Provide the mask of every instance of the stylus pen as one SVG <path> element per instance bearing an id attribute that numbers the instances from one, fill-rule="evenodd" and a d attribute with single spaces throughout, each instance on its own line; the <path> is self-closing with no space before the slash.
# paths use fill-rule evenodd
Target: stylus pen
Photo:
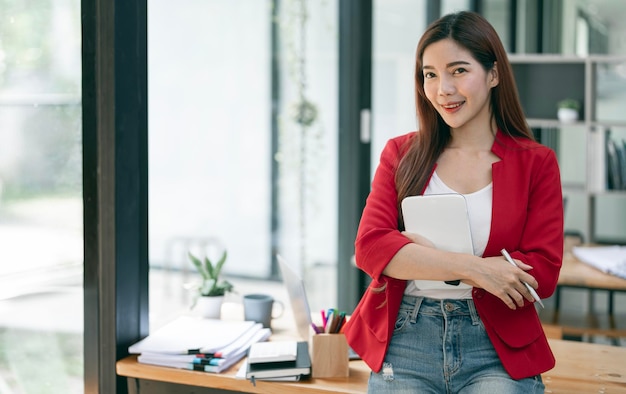
<path id="1" fill-rule="evenodd" d="M 526 287 L 529 291 L 535 300 L 540 304 L 542 308 L 545 308 L 543 303 L 542 301 L 536 292 L 528 283 L 524 282 L 523 282 Z M 501 251 L 501 253 L 510 264 L 517 267 L 517 265 L 511 257 L 507 250 L 503 248 Z"/>

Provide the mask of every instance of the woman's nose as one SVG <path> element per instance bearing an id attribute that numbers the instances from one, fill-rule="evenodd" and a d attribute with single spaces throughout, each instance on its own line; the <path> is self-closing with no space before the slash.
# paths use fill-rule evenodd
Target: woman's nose
<path id="1" fill-rule="evenodd" d="M 454 93 L 455 91 L 455 87 L 453 81 L 448 77 L 441 77 L 439 81 L 439 89 L 438 93 L 441 95 L 450 95 Z"/>

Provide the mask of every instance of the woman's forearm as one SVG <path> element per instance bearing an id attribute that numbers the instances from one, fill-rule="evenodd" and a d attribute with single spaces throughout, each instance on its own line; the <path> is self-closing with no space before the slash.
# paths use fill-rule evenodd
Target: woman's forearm
<path id="1" fill-rule="evenodd" d="M 469 280 L 468 264 L 479 258 L 471 255 L 441 251 L 433 248 L 413 243 L 409 243 L 400 249 L 390 261 L 383 271 L 385 275 L 398 279 L 411 280 L 437 280 L 446 281 L 462 279 Z"/>

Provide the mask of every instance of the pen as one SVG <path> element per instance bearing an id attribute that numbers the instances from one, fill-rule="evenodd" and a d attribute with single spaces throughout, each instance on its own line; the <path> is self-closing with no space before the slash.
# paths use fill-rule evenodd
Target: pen
<path id="1" fill-rule="evenodd" d="M 540 304 L 542 308 L 545 308 L 543 303 L 540 298 L 536 292 L 528 283 L 524 282 L 523 282 L 526 287 L 529 291 L 535 300 Z M 513 260 L 508 252 L 503 248 L 501 251 L 501 253 L 509 263 L 517 267 L 517 265 Z"/>

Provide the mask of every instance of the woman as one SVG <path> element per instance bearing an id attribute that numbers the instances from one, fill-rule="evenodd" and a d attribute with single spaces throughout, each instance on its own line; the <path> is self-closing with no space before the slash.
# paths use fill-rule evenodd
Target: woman
<path id="1" fill-rule="evenodd" d="M 418 44 L 415 75 L 416 105 L 420 130 L 390 140 L 383 150 L 362 217 L 355 244 L 357 265 L 371 276 L 372 282 L 344 329 L 349 343 L 372 369 L 368 388 L 371 393 L 532 393 L 545 391 L 540 374 L 554 367 L 554 360 L 536 312 L 532 295 L 523 283 L 527 283 L 544 299 L 555 290 L 563 254 L 563 212 L 560 177 L 557 160 L 553 151 L 535 142 L 524 118 L 507 55 L 493 27 L 481 16 L 470 11 L 443 16 L 429 26 Z M 413 195 L 459 193 L 465 196 L 468 206 L 474 250 L 474 255 L 439 251 L 418 234 L 404 233 L 400 205 L 405 197 Z M 508 263 L 501 255 L 502 248 L 508 250 L 517 266 Z"/>

